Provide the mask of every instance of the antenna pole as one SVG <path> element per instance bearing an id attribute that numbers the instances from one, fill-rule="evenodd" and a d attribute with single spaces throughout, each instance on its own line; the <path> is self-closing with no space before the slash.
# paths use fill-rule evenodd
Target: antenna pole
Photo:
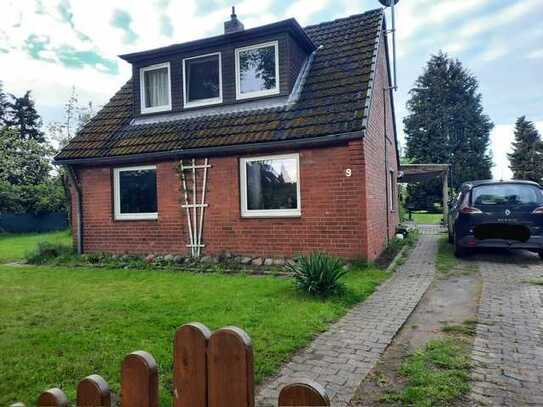
<path id="1" fill-rule="evenodd" d="M 391 7 L 391 12 L 392 32 L 392 36 L 393 58 L 393 78 L 394 82 L 393 87 L 394 90 L 397 90 L 397 69 L 396 64 L 397 66 L 396 59 L 396 45 L 395 34 L 396 30 L 395 21 L 395 2 L 396 1 L 392 0 L 390 1 Z"/>

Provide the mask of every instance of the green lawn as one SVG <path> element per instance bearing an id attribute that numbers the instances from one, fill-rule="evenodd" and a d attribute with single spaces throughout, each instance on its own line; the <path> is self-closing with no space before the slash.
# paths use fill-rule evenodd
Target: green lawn
<path id="1" fill-rule="evenodd" d="M 402 391 L 389 393 L 384 400 L 394 403 L 399 401 L 401 405 L 412 406 L 443 406 L 460 405 L 459 401 L 461 397 L 468 393 L 470 389 L 470 371 L 471 365 L 470 350 L 471 346 L 468 342 L 460 338 L 445 338 L 428 342 L 423 348 L 410 355 L 402 364 L 400 372 L 407 380 L 406 384 Z"/>
<path id="2" fill-rule="evenodd" d="M 115 270 L 110 269 L 16 266 L 0 266 L 0 406 L 20 400 L 31 406 L 42 390 L 52 387 L 63 388 L 73 401 L 76 381 L 92 373 L 101 374 L 117 393 L 119 389 L 120 364 L 125 355 L 132 351 L 143 350 L 151 352 L 159 363 L 162 407 L 171 405 L 172 338 L 177 327 L 191 321 L 200 321 L 213 329 L 234 324 L 246 330 L 253 340 L 257 381 L 275 372 L 294 350 L 308 343 L 314 335 L 344 314 L 352 305 L 368 296 L 389 275 L 377 269 L 355 270 L 345 277 L 347 290 L 342 297 L 324 301 L 304 296 L 295 290 L 290 279 L 272 277 L 156 271 Z M 14 251 L 2 248 L 9 258 L 14 258 Z M 63 233 L 56 235 L 60 239 L 68 237 Z M 28 242 L 35 242 L 37 238 L 33 237 Z"/>
<path id="3" fill-rule="evenodd" d="M 10 261 L 15 261 L 23 259 L 26 252 L 35 248 L 38 242 L 43 241 L 48 241 L 52 243 L 60 243 L 71 244 L 72 240 L 70 230 L 46 233 L 18 234 L 0 234 L 0 263 L 4 263 Z"/>
<path id="4" fill-rule="evenodd" d="M 436 259 L 436 268 L 439 272 L 446 273 L 452 271 L 458 265 L 459 261 L 454 255 L 454 246 L 448 242 L 447 236 L 441 236 L 438 242 L 438 251 Z"/>
<path id="5" fill-rule="evenodd" d="M 443 214 L 439 213 L 430 213 L 423 211 L 419 211 L 417 212 L 413 212 L 412 215 L 412 219 L 418 224 L 440 224 L 443 218 Z"/>

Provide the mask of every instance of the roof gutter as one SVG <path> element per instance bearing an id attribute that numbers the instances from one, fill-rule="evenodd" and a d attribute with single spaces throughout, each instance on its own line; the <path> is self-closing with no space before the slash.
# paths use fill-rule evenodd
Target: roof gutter
<path id="1" fill-rule="evenodd" d="M 127 164 L 145 161 L 174 159 L 190 157 L 192 158 L 206 156 L 206 157 L 248 153 L 262 152 L 281 149 L 292 149 L 308 147 L 320 147 L 337 144 L 341 144 L 351 140 L 363 138 L 365 135 L 365 130 L 351 132 L 325 136 L 321 136 L 292 140 L 282 140 L 267 142 L 233 145 L 186 149 L 170 151 L 137 154 L 124 156 L 117 156 L 98 158 L 92 158 L 57 160 L 52 161 L 56 165 L 72 165 L 91 166 Z"/>

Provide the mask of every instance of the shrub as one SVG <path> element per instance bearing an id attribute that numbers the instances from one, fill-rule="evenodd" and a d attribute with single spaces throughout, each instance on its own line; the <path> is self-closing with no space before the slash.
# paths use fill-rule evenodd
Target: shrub
<path id="1" fill-rule="evenodd" d="M 338 258 L 319 252 L 315 252 L 307 256 L 298 256 L 295 261 L 286 265 L 287 270 L 293 274 L 295 281 L 297 287 L 302 290 L 311 295 L 325 297 L 335 294 L 342 288 L 342 284 L 338 280 L 348 272 L 344 268 L 343 262 Z"/>
<path id="2" fill-rule="evenodd" d="M 52 243 L 47 241 L 40 241 L 37 246 L 36 249 L 26 254 L 25 258 L 28 263 L 33 264 L 41 264 L 45 263 L 49 260 L 65 256 L 69 256 L 73 254 L 73 248 L 68 245 L 56 243 Z"/>

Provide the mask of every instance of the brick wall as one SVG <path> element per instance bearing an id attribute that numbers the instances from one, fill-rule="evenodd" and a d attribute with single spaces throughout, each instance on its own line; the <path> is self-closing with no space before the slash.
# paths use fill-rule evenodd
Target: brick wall
<path id="1" fill-rule="evenodd" d="M 399 221 L 398 205 L 398 198 L 395 199 L 395 208 L 389 208 L 387 214 L 387 205 L 388 199 L 387 192 L 388 170 L 393 170 L 396 177 L 398 172 L 393 122 L 390 95 L 388 89 L 384 94 L 383 89 L 390 87 L 386 67 L 385 47 L 381 46 L 376 61 L 376 70 L 373 85 L 373 98 L 367 127 L 367 134 L 364 140 L 364 163 L 366 175 L 367 196 L 365 202 L 366 210 L 361 212 L 369 216 L 363 221 L 367 222 L 367 230 L 369 238 L 366 242 L 365 252 L 368 254 L 368 258 L 373 259 L 381 253 L 387 242 L 387 215 L 389 228 L 388 233 L 389 238 L 394 236 L 395 229 Z M 385 112 L 386 114 L 386 165 L 385 162 Z"/>
<path id="2" fill-rule="evenodd" d="M 207 202 L 209 206 L 205 212 L 203 239 L 206 245 L 205 254 L 216 254 L 226 251 L 242 254 L 269 256 L 291 256 L 297 253 L 307 253 L 314 250 L 322 250 L 344 257 L 357 258 L 365 255 L 363 244 L 365 232 L 362 222 L 363 178 L 362 141 L 346 145 L 327 148 L 300 150 L 301 200 L 302 216 L 298 218 L 242 218 L 240 212 L 239 181 L 239 156 L 210 158 L 211 168 L 208 175 Z M 185 212 L 180 206 L 181 197 L 180 182 L 174 162 L 157 163 L 157 182 L 159 206 L 159 220 L 125 221 L 114 221 L 112 201 L 112 167 L 80 169 L 83 194 L 84 218 L 84 252 L 146 253 L 188 253 L 186 246 L 187 235 Z M 344 171 L 349 168 L 353 174 L 348 178 Z"/>
<path id="3" fill-rule="evenodd" d="M 177 173 L 173 162 L 157 163 L 157 191 L 159 206 L 159 220 L 117 221 L 113 220 L 113 202 L 112 189 L 113 179 L 112 175 L 113 169 L 108 167 L 98 168 L 86 168 L 79 171 L 82 186 L 83 204 L 83 239 L 85 252 L 142 253 L 185 253 L 185 220 L 181 213 L 180 202 L 180 191 Z"/>

